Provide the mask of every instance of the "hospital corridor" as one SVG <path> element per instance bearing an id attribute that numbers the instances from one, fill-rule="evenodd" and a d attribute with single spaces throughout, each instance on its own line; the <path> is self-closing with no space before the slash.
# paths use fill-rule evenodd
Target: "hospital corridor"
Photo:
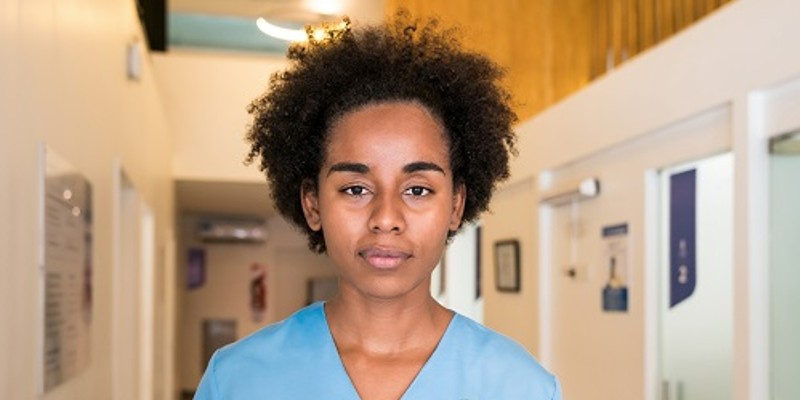
<path id="1" fill-rule="evenodd" d="M 281 215 L 264 175 L 245 138 L 260 98 L 291 64 L 286 55 L 293 43 L 323 39 L 313 26 L 383 23 L 401 9 L 420 20 L 437 16 L 443 26 L 454 26 L 466 49 L 486 55 L 502 69 L 513 112 L 516 156 L 510 159 L 510 176 L 496 187 L 487 211 L 451 238 L 430 277 L 430 294 L 438 303 L 515 341 L 557 378 L 565 400 L 800 400 L 800 122 L 800 0 L 785 0 L 0 0 L 0 400 L 191 400 L 216 350 L 287 318 L 304 307 L 337 297 L 341 278 L 331 258 L 310 249 L 306 233 Z"/>

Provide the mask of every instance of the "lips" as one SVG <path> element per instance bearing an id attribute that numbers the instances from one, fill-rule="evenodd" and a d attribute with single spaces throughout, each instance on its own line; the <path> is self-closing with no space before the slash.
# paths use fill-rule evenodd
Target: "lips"
<path id="1" fill-rule="evenodd" d="M 369 247 L 359 252 L 359 255 L 365 259 L 370 265 L 378 269 L 382 269 L 384 270 L 396 268 L 406 260 L 410 258 L 411 254 L 407 252 L 395 249 L 379 247 Z"/>

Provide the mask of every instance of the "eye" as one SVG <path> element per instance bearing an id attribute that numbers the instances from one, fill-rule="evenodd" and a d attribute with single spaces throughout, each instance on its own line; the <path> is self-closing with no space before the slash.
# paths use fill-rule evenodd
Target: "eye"
<path id="1" fill-rule="evenodd" d="M 431 192 L 431 190 L 427 188 L 420 186 L 415 186 L 407 189 L 406 188 L 405 194 L 410 195 L 414 197 L 421 197 L 429 195 Z"/>
<path id="2" fill-rule="evenodd" d="M 367 190 L 366 188 L 362 186 L 354 185 L 355 186 L 350 186 L 343 189 L 342 192 L 351 196 L 358 197 L 360 197 L 367 194 Z"/>

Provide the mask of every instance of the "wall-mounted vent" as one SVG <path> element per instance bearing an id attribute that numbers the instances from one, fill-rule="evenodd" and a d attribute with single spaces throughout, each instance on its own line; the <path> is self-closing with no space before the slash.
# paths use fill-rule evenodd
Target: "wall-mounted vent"
<path id="1" fill-rule="evenodd" d="M 204 242 L 213 243 L 262 243 L 266 241 L 267 233 L 263 220 L 259 219 L 204 218 L 199 221 L 197 230 L 199 239 Z"/>

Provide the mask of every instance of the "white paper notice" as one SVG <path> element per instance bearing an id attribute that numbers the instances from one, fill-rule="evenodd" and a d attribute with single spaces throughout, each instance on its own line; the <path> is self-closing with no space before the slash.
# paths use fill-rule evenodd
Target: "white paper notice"
<path id="1" fill-rule="evenodd" d="M 45 168 L 44 187 L 44 257 L 43 276 L 44 303 L 43 372 L 42 392 L 46 392 L 78 374 L 88 366 L 90 355 L 90 332 L 92 313 L 92 208 L 90 183 L 66 161 L 47 147 L 44 159 Z"/>

